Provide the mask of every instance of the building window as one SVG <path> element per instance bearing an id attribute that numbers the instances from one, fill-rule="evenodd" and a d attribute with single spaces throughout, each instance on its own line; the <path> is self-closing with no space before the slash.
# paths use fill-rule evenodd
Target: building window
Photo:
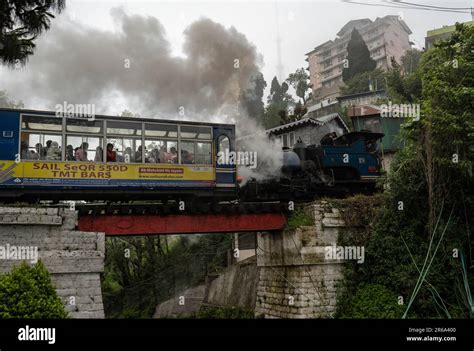
<path id="1" fill-rule="evenodd" d="M 295 132 L 291 132 L 290 134 L 289 132 L 290 146 L 291 147 L 293 147 L 295 143 Z"/>
<path id="2" fill-rule="evenodd" d="M 364 128 L 364 129 L 369 130 L 369 131 L 378 133 L 381 132 L 381 128 L 380 121 L 377 119 L 369 119 L 363 122 Z"/>
<path id="3" fill-rule="evenodd" d="M 282 146 L 290 148 L 293 147 L 296 142 L 295 132 L 291 132 L 289 133 L 283 134 L 279 137 L 282 141 Z"/>
<path id="4" fill-rule="evenodd" d="M 323 65 L 324 68 L 326 68 L 332 65 L 332 60 L 328 60 L 330 61 L 326 61 Z"/>
<path id="5" fill-rule="evenodd" d="M 288 145 L 289 143 L 288 138 L 288 134 L 284 134 L 283 136 L 282 134 L 283 146 L 284 147 L 289 147 Z"/>
<path id="6" fill-rule="evenodd" d="M 324 79 L 329 77 L 330 75 L 331 77 L 332 71 L 333 70 L 329 70 L 329 71 L 323 73 L 323 77 Z"/>
<path id="7" fill-rule="evenodd" d="M 323 60 L 331 56 L 331 50 L 329 50 L 325 52 L 322 54 L 322 60 Z"/>
<path id="8" fill-rule="evenodd" d="M 369 31 L 368 36 L 369 38 L 374 36 L 378 34 L 378 33 L 377 29 L 373 29 L 375 30 Z"/>

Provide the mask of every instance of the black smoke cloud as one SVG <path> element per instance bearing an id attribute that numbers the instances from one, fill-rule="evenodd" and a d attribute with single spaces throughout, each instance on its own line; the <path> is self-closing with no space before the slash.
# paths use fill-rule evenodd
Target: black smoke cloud
<path id="1" fill-rule="evenodd" d="M 95 103 L 97 113 L 119 114 L 125 107 L 144 116 L 155 114 L 168 117 L 177 116 L 181 106 L 189 119 L 207 119 L 220 114 L 237 113 L 240 93 L 252 88 L 252 78 L 257 74 L 261 60 L 254 45 L 233 27 L 228 28 L 204 18 L 192 23 L 184 32 L 184 57 L 173 57 L 170 44 L 166 38 L 166 30 L 155 17 L 127 14 L 121 9 L 113 9 L 111 13 L 118 30 L 111 32 L 84 26 L 64 18 L 55 20 L 52 30 L 39 37 L 37 50 L 23 71 L 4 72 L 0 82 L 0 87 L 7 90 L 11 98 L 22 99 L 28 108 L 35 108 L 38 101 L 42 108 L 51 109 L 65 101 L 69 103 Z M 116 106 L 116 101 L 125 101 L 120 106 Z"/>

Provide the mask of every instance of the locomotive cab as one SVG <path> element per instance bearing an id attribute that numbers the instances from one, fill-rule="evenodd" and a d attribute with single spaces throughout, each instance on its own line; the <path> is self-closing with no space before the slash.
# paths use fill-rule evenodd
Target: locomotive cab
<path id="1" fill-rule="evenodd" d="M 367 131 L 351 132 L 335 138 L 331 144 L 322 145 L 324 152 L 324 167 L 337 183 L 351 182 L 362 183 L 370 183 L 375 184 L 376 179 L 380 177 L 381 173 L 380 144 L 380 139 L 385 135 L 382 133 L 375 133 Z"/>

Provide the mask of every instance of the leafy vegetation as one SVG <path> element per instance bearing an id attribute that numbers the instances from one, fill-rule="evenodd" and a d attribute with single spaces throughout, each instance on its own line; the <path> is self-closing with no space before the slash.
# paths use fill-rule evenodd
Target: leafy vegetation
<path id="1" fill-rule="evenodd" d="M 381 285 L 373 284 L 364 286 L 358 289 L 353 299 L 353 302 L 347 316 L 342 316 L 342 317 L 362 319 L 367 318 L 379 319 L 380 318 L 401 318 L 403 313 L 403 307 L 398 304 L 397 296 L 392 292 L 383 286 Z"/>
<path id="2" fill-rule="evenodd" d="M 21 102 L 16 102 L 10 99 L 7 94 L 6 91 L 1 91 L 0 89 L 0 108 L 6 108 L 19 109 L 24 107 L 24 104 L 20 101 Z"/>
<path id="3" fill-rule="evenodd" d="M 406 82 L 407 75 L 401 75 L 400 96 L 411 96 L 422 104 L 422 113 L 420 121 L 409 121 L 404 125 L 403 136 L 407 141 L 407 146 L 397 153 L 389 174 L 381 208 L 374 225 L 365 237 L 350 234 L 342 236 L 340 245 L 365 245 L 365 264 L 350 263 L 345 265 L 344 272 L 345 280 L 339 295 L 338 316 L 373 315 L 373 306 L 362 303 L 374 291 L 363 291 L 366 287 L 375 284 L 384 287 L 383 296 L 395 295 L 403 298 L 404 316 L 411 318 L 469 318 L 470 310 L 464 284 L 472 286 L 474 282 L 472 275 L 464 283 L 458 252 L 471 253 L 469 243 L 472 237 L 474 202 L 472 182 L 474 119 L 473 111 L 474 95 L 472 88 L 474 80 L 474 64 L 470 55 L 474 37 L 474 28 L 457 25 L 455 34 L 450 39 L 423 53 L 418 67 L 413 74 L 418 75 L 423 87 L 421 93 L 414 93 Z M 356 207 L 353 211 L 362 214 Z"/>
<path id="4" fill-rule="evenodd" d="M 14 267 L 10 273 L 0 274 L 0 318 L 67 318 L 63 303 L 57 295 L 51 281 L 49 273 L 45 266 L 39 260 L 35 265 L 30 267 L 27 263 L 23 262 L 20 266 Z"/>
<path id="5" fill-rule="evenodd" d="M 372 71 L 376 68 L 376 62 L 370 57 L 370 53 L 368 48 L 359 32 L 354 28 L 351 34 L 351 38 L 348 43 L 347 48 L 347 57 L 348 67 L 343 68 L 342 77 L 344 82 L 348 82 L 358 74 L 365 72 Z"/>
<path id="6" fill-rule="evenodd" d="M 206 275 L 218 272 L 227 265 L 228 253 L 231 248 L 232 235 L 227 234 L 207 234 L 209 235 L 171 237 L 151 236 L 122 239 L 118 238 L 107 238 L 106 245 L 106 259 L 105 270 L 102 282 L 106 318 L 149 318 L 153 315 L 156 305 L 170 298 L 183 289 L 204 283 Z"/>
<path id="7" fill-rule="evenodd" d="M 289 217 L 287 223 L 287 227 L 291 229 L 295 229 L 302 226 L 310 226 L 314 224 L 314 218 L 305 212 L 303 208 L 297 208 Z"/>
<path id="8" fill-rule="evenodd" d="M 347 81 L 345 85 L 341 89 L 341 95 L 348 95 L 367 92 L 369 91 L 370 86 L 372 86 L 372 90 L 386 89 L 386 81 L 385 79 L 386 73 L 380 69 L 376 69 L 372 71 L 367 71 L 355 74 L 354 77 Z"/>
<path id="9" fill-rule="evenodd" d="M 65 8 L 65 0 L 31 0 L 27 1 L 21 0 L 3 0 L 0 4 L 0 62 L 9 65 L 13 65 L 19 63 L 25 63 L 29 56 L 33 54 L 36 45 L 34 42 L 38 35 L 50 28 L 51 18 L 54 18 L 53 13 L 59 13 Z"/>

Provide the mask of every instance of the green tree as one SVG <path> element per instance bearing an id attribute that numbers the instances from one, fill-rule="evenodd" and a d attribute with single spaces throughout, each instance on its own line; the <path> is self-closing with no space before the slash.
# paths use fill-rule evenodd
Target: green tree
<path id="1" fill-rule="evenodd" d="M 240 100 L 240 104 L 245 113 L 250 117 L 257 120 L 261 119 L 265 111 L 263 100 L 264 91 L 267 85 L 262 73 L 257 71 L 257 74 L 252 78 L 251 83 L 251 87 L 241 93 Z"/>
<path id="2" fill-rule="evenodd" d="M 0 61 L 8 65 L 13 65 L 18 62 L 24 64 L 27 60 L 29 56 L 33 54 L 35 47 L 34 42 L 41 33 L 49 29 L 54 12 L 59 13 L 65 8 L 65 0 L 2 0 L 0 3 Z"/>
<path id="3" fill-rule="evenodd" d="M 286 119 L 287 121 L 288 108 L 294 104 L 292 96 L 288 92 L 289 87 L 287 83 L 283 82 L 280 86 L 280 84 L 275 76 L 272 81 L 270 90 L 270 94 L 267 99 L 268 102 L 263 119 L 263 123 L 265 128 L 271 128 L 283 124 Z"/>
<path id="4" fill-rule="evenodd" d="M 105 269 L 102 283 L 104 299 L 104 309 L 107 318 L 123 317 L 128 318 L 150 318 L 154 313 L 156 305 L 170 298 L 184 289 L 204 283 L 206 275 L 218 272 L 227 265 L 227 254 L 231 247 L 232 237 L 227 234 L 201 235 L 192 239 L 187 236 L 174 237 L 160 236 L 153 236 L 129 238 L 107 238 L 106 243 L 106 256 Z"/>
<path id="5" fill-rule="evenodd" d="M 6 91 L 0 91 L 0 108 L 5 108 L 20 109 L 24 107 L 24 105 L 21 101 L 17 102 L 13 102 L 15 101 L 9 99 L 7 95 Z"/>
<path id="6" fill-rule="evenodd" d="M 420 60 L 423 52 L 414 48 L 412 49 L 408 49 L 405 53 L 401 58 L 401 68 L 404 73 L 408 75 L 415 73 L 418 69 Z"/>
<path id="7" fill-rule="evenodd" d="M 430 233 L 434 226 L 436 210 L 440 208 L 441 203 L 450 202 L 454 205 L 467 194 L 472 193 L 472 170 L 474 159 L 474 80 L 474 61 L 472 57 L 472 49 L 474 45 L 474 27 L 456 24 L 456 30 L 449 40 L 442 42 L 426 52 L 421 59 L 420 68 L 421 80 L 423 84 L 422 97 L 422 117 L 419 123 L 414 125 L 409 135 L 412 140 L 425 177 L 428 192 L 429 214 L 429 225 Z"/>
<path id="8" fill-rule="evenodd" d="M 19 267 L 14 267 L 10 273 L 0 274 L 0 318 L 66 318 L 67 314 L 64 309 L 64 306 L 57 294 L 51 282 L 49 273 L 44 265 L 40 261 L 31 267 L 26 263 L 22 263 Z"/>
<path id="9" fill-rule="evenodd" d="M 309 77 L 304 68 L 298 68 L 295 72 L 290 74 L 286 81 L 294 88 L 297 96 L 301 98 L 303 105 L 306 105 L 309 96 L 306 94 L 309 89 L 309 82 L 308 84 Z"/>
<path id="10" fill-rule="evenodd" d="M 351 34 L 351 38 L 347 46 L 347 53 L 348 67 L 344 68 L 342 73 L 342 77 L 344 82 L 348 82 L 350 80 L 356 75 L 360 73 L 374 70 L 376 67 L 376 62 L 370 57 L 370 53 L 362 37 L 357 30 L 354 28 Z"/>
<path id="11" fill-rule="evenodd" d="M 386 87 L 385 73 L 380 69 L 376 69 L 372 71 L 367 71 L 359 73 L 354 76 L 341 88 L 341 94 L 346 95 L 361 93 L 370 91 L 370 86 L 372 86 L 372 90 L 376 90 L 385 89 Z"/>
<path id="12" fill-rule="evenodd" d="M 397 153 L 387 176 L 387 185 L 380 217 L 364 243 L 357 243 L 366 247 L 366 257 L 364 265 L 348 265 L 345 274 L 347 282 L 338 307 L 341 316 L 352 308 L 357 290 L 368 284 L 379 284 L 403 297 L 407 308 L 409 301 L 414 298 L 406 316 L 413 318 L 469 318 L 472 309 L 468 304 L 459 259 L 453 258 L 453 249 L 469 253 L 474 221 L 474 189 L 472 185 L 472 171 L 474 159 L 474 64 L 471 51 L 474 43 L 474 28 L 456 24 L 456 30 L 450 39 L 423 53 L 418 69 L 422 83 L 422 91 L 418 101 L 421 105 L 421 115 L 418 121 L 408 120 L 403 126 L 402 133 L 407 145 Z M 430 260 L 430 267 L 420 285 L 418 281 L 427 256 Z M 471 273 L 466 284 L 472 286 L 474 281 Z M 415 286 L 420 287 L 415 294 Z"/>
<path id="13" fill-rule="evenodd" d="M 401 318 L 403 313 L 403 308 L 398 303 L 397 295 L 392 292 L 382 285 L 376 284 L 370 284 L 362 287 L 357 291 L 353 299 L 353 304 L 348 314 L 341 317 L 346 318 L 356 318 L 360 319 L 367 318 L 379 319 L 380 318 L 386 319 L 387 318 Z"/>
<path id="14" fill-rule="evenodd" d="M 408 51 L 401 59 L 401 64 L 398 64 L 393 57 L 391 63 L 391 69 L 387 72 L 386 77 L 388 85 L 388 93 L 391 100 L 395 103 L 413 103 L 417 101 L 421 98 L 422 90 L 422 84 L 419 63 L 421 56 L 421 52 L 414 49 Z"/>

